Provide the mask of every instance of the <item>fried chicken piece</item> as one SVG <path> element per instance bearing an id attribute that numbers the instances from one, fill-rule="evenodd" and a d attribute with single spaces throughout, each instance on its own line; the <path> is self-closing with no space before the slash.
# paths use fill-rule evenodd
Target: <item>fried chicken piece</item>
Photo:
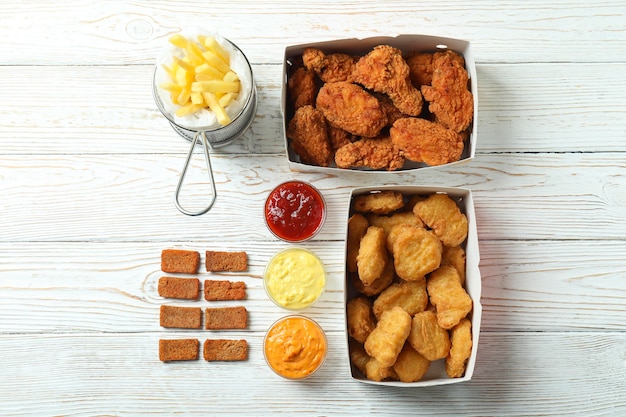
<path id="1" fill-rule="evenodd" d="M 293 117 L 289 123 L 286 135 L 291 140 L 291 145 L 295 152 L 300 156 L 301 162 L 325 167 L 329 165 L 333 157 L 333 155 L 328 138 L 326 120 L 320 111 L 309 105 L 305 105 L 297 109 Z"/>
<path id="2" fill-rule="evenodd" d="M 395 283 L 386 288 L 376 299 L 373 303 L 372 310 L 375 317 L 379 319 L 384 311 L 388 310 L 395 306 L 401 306 L 409 315 L 413 316 L 418 313 L 424 311 L 429 301 L 427 292 L 425 279 L 415 281 L 406 281 L 399 283 Z"/>
<path id="3" fill-rule="evenodd" d="M 432 361 L 444 358 L 449 354 L 451 344 L 448 331 L 439 326 L 435 312 L 431 311 L 423 311 L 415 315 L 412 320 L 412 324 L 411 333 L 409 334 L 408 341 L 414 349 L 430 361 Z"/>
<path id="4" fill-rule="evenodd" d="M 382 367 L 389 367 L 393 365 L 403 347 L 411 329 L 411 316 L 400 307 L 396 306 L 391 309 L 383 313 L 375 328 L 367 338 L 364 345 L 365 349 L 369 356 L 376 359 Z"/>
<path id="5" fill-rule="evenodd" d="M 361 238 L 365 235 L 370 222 L 361 214 L 355 212 L 348 220 L 347 237 L 347 249 L 346 258 L 347 270 L 350 272 L 357 272 L 357 257 L 359 250 Z"/>
<path id="6" fill-rule="evenodd" d="M 433 73 L 431 86 L 425 85 L 420 88 L 424 97 L 429 103 L 429 109 L 436 117 L 437 121 L 455 132 L 460 132 L 468 128 L 472 121 L 474 109 L 473 96 L 468 87 L 469 76 L 467 71 L 458 61 L 453 54 L 444 54 L 433 59 Z"/>
<path id="7" fill-rule="evenodd" d="M 436 309 L 437 319 L 438 325 L 444 329 L 450 329 L 457 325 L 472 310 L 472 300 L 460 283 L 458 273 L 455 268 L 449 265 L 444 265 L 431 273 L 427 280 L 427 289 L 431 302 Z"/>
<path id="8" fill-rule="evenodd" d="M 376 322 L 373 315 L 372 302 L 370 299 L 363 296 L 359 296 L 348 301 L 346 309 L 347 323 L 348 332 L 349 336 L 363 344 L 371 332 L 376 326 Z"/>
<path id="9" fill-rule="evenodd" d="M 436 193 L 415 205 L 413 211 L 429 228 L 431 228 L 444 245 L 451 246 L 455 246 L 459 245 L 466 239 L 468 232 L 468 220 L 465 214 L 461 212 L 455 201 L 446 194 Z"/>
<path id="10" fill-rule="evenodd" d="M 397 120 L 408 116 L 405 114 L 396 107 L 391 99 L 386 94 L 377 93 L 373 95 L 378 99 L 387 118 L 387 126 L 391 126 Z"/>
<path id="11" fill-rule="evenodd" d="M 399 380 L 403 382 L 416 382 L 422 379 L 428 370 L 430 365 L 431 361 L 426 358 L 414 349 L 409 343 L 405 343 L 393 366 L 393 368 L 397 375 Z"/>
<path id="12" fill-rule="evenodd" d="M 404 118 L 396 121 L 390 130 L 390 135 L 393 142 L 404 154 L 407 159 L 418 162 L 424 162 L 431 166 L 444 164 L 460 160 L 464 147 L 463 139 L 460 135 L 438 123 L 431 122 L 425 119 L 417 118 Z"/>
<path id="13" fill-rule="evenodd" d="M 331 147 L 335 151 L 344 146 L 358 140 L 358 137 L 340 128 L 334 126 L 328 123 L 328 135 Z"/>
<path id="14" fill-rule="evenodd" d="M 450 55 L 451 59 L 455 60 L 463 67 L 465 66 L 465 62 L 463 56 L 453 51 L 448 50 L 444 52 L 417 52 L 409 54 L 405 59 L 409 67 L 410 77 L 413 84 L 416 88 L 420 88 L 423 85 L 431 85 L 433 73 L 433 60 L 441 57 L 446 54 Z"/>
<path id="15" fill-rule="evenodd" d="M 315 103 L 315 99 L 319 88 L 316 81 L 316 76 L 314 72 L 309 71 L 302 67 L 298 67 L 291 75 L 288 80 L 288 97 L 295 109 L 307 105 L 313 106 Z"/>
<path id="16" fill-rule="evenodd" d="M 467 362 L 470 358 L 473 343 L 472 340 L 471 323 L 469 319 L 465 318 L 450 331 L 451 347 L 449 354 L 445 362 L 445 369 L 448 376 L 452 378 L 462 377 L 465 373 Z"/>
<path id="17" fill-rule="evenodd" d="M 306 48 L 303 52 L 302 57 L 303 63 L 307 69 L 314 71 L 324 83 L 344 81 L 352 82 L 356 59 L 350 55 L 339 53 L 326 54 L 321 50 L 314 48 Z"/>
<path id="18" fill-rule="evenodd" d="M 383 190 L 383 191 L 365 194 L 354 197 L 353 206 L 355 211 L 363 213 L 384 214 L 388 214 L 403 207 L 404 203 L 403 197 L 401 193 L 393 190 Z"/>
<path id="19" fill-rule="evenodd" d="M 369 89 L 381 93 L 387 94 L 397 108 L 402 112 L 411 116 L 417 116 L 421 113 L 423 104 L 422 93 L 412 85 L 409 74 L 409 67 L 403 58 L 400 50 L 388 45 L 379 45 L 367 54 L 357 61 L 354 74 L 355 81 Z"/>
<path id="20" fill-rule="evenodd" d="M 371 285 L 376 279 L 380 278 L 388 262 L 388 254 L 385 246 L 386 238 L 383 228 L 373 227 L 370 226 L 361 240 L 357 257 L 357 268 L 359 277 L 364 285 Z"/>
<path id="21" fill-rule="evenodd" d="M 387 118 L 378 99 L 359 86 L 348 82 L 325 83 L 321 88 L 316 99 L 316 106 L 326 118 L 330 124 L 357 136 L 376 137 L 387 123 Z"/>
<path id="22" fill-rule="evenodd" d="M 436 237 L 434 233 L 423 228 L 412 225 L 404 224 L 393 227 L 388 236 L 388 247 L 391 247 L 396 273 L 399 277 L 408 281 L 416 281 L 423 280 L 425 275 L 439 268 L 441 260 L 442 248 L 440 240 Z"/>
<path id="23" fill-rule="evenodd" d="M 388 171 L 394 171 L 402 168 L 405 162 L 405 158 L 400 151 L 393 143 L 390 137 L 369 138 L 364 138 L 347 144 L 335 151 L 335 163 L 340 168 L 364 167 L 376 170 L 384 169 Z"/>

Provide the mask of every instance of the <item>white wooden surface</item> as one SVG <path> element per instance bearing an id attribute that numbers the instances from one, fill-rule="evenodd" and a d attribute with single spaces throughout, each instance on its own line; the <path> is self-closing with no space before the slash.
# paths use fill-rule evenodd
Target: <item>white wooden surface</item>
<path id="1" fill-rule="evenodd" d="M 500 3 L 488 1 L 190 1 L 74 1 L 1 1 L 0 129 L 0 416 L 81 415 L 244 415 L 327 416 L 331 415 L 626 416 L 626 5 L 620 0 L 598 2 L 545 0 Z M 474 190 L 480 242 L 484 313 L 475 377 L 467 383 L 422 389 L 384 389 L 350 381 L 344 344 L 341 282 L 344 217 L 350 188 L 374 183 L 423 184 L 469 187 Z M 398 177 L 353 175 L 340 177 L 290 172 L 284 158 L 279 104 L 282 54 L 286 45 L 339 38 L 402 34 L 423 33 L 472 40 L 479 80 L 479 138 L 477 156 L 469 165 Z M 194 218 L 181 215 L 173 205 L 174 188 L 188 147 L 159 114 L 151 96 L 150 79 L 156 55 L 169 35 L 188 25 L 214 28 L 243 48 L 254 67 L 260 98 L 256 120 L 244 138 L 212 155 L 219 197 L 211 213 Z M 285 313 L 271 304 L 262 290 L 261 275 L 268 257 L 283 246 L 264 228 L 261 203 L 273 185 L 287 178 L 302 178 L 320 187 L 330 206 L 326 226 L 309 246 L 322 257 L 329 271 L 329 287 L 321 301 L 307 313 L 326 329 L 331 349 L 320 375 L 301 384 L 280 380 L 264 365 L 261 347 L 264 330 Z M 158 326 L 158 308 L 164 301 L 156 293 L 161 248 L 247 250 L 252 266 L 242 278 L 249 286 L 250 330 L 228 334 L 250 340 L 250 360 L 245 363 L 160 363 L 156 352 L 159 338 L 221 336 L 205 331 L 164 330 Z M 200 172 L 199 156 L 193 166 Z"/>

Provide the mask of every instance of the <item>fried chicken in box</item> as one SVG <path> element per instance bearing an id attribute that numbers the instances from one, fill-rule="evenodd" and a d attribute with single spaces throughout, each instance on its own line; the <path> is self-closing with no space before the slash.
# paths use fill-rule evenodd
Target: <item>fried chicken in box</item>
<path id="1" fill-rule="evenodd" d="M 350 55 L 339 53 L 326 54 L 321 50 L 314 48 L 306 48 L 303 52 L 302 56 L 303 64 L 307 69 L 315 72 L 322 81 L 326 83 L 343 81 L 352 82 L 356 59 Z"/>
<path id="2" fill-rule="evenodd" d="M 298 153 L 302 162 L 327 167 L 333 156 L 328 137 L 326 120 L 320 111 L 309 105 L 307 105 L 297 109 L 288 126 L 286 134 L 294 151 Z"/>
<path id="3" fill-rule="evenodd" d="M 379 45 L 357 62 L 354 75 L 355 81 L 365 87 L 374 91 L 388 95 L 396 107 L 406 115 L 417 116 L 421 113 L 423 101 L 421 92 L 412 85 L 409 74 L 409 68 L 402 56 L 402 52 L 398 49 L 387 45 Z"/>
<path id="4" fill-rule="evenodd" d="M 473 120 L 474 106 L 472 93 L 468 90 L 468 82 L 469 78 L 467 70 L 462 66 L 454 53 L 446 53 L 433 58 L 433 72 L 431 86 L 425 85 L 420 88 L 425 100 L 429 102 L 428 108 L 436 117 L 437 121 L 455 132 L 461 132 L 467 129 Z"/>

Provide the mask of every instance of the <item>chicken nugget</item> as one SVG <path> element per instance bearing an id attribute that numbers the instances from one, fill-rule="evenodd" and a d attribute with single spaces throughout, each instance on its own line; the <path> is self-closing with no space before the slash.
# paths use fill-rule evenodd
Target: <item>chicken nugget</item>
<path id="1" fill-rule="evenodd" d="M 467 71 L 455 55 L 446 53 L 433 58 L 433 72 L 431 86 L 424 85 L 420 88 L 423 98 L 429 102 L 428 110 L 436 116 L 437 121 L 441 123 L 446 127 L 456 132 L 461 132 L 469 127 L 473 119 L 474 107 L 473 96 L 468 87 L 469 76 Z"/>
<path id="2" fill-rule="evenodd" d="M 353 207 L 355 211 L 362 213 L 387 214 L 402 208 L 404 205 L 403 195 L 399 192 L 391 190 L 384 190 L 382 191 L 365 194 L 354 197 L 353 202 Z"/>
<path id="3" fill-rule="evenodd" d="M 380 294 L 373 303 L 373 312 L 375 317 L 379 319 L 383 312 L 390 309 L 395 306 L 401 306 L 408 314 L 412 316 L 424 310 L 428 303 L 428 295 L 426 289 L 426 284 L 425 279 L 415 281 L 407 281 L 392 284 L 383 291 Z"/>
<path id="4" fill-rule="evenodd" d="M 459 323 L 472 310 L 472 300 L 460 283 L 459 275 L 455 268 L 449 265 L 445 265 L 432 272 L 427 279 L 426 283 L 430 301 L 435 306 L 436 310 L 438 324 L 445 329 L 450 329 Z"/>
<path id="5" fill-rule="evenodd" d="M 378 227 L 370 226 L 363 237 L 360 242 L 359 249 L 357 256 L 357 269 L 360 280 L 366 285 L 371 285 L 376 279 L 380 278 L 388 262 L 388 254 L 386 248 L 386 236 L 383 229 Z"/>
<path id="6" fill-rule="evenodd" d="M 415 205 L 413 211 L 430 228 L 431 228 L 444 245 L 449 246 L 458 246 L 467 238 L 468 230 L 468 219 L 460 210 L 455 201 L 446 194 L 437 193 L 432 195 Z"/>
<path id="7" fill-rule="evenodd" d="M 306 48 L 303 52 L 302 57 L 303 63 L 307 69 L 315 71 L 321 80 L 326 83 L 343 81 L 352 82 L 353 76 L 356 60 L 353 56 L 341 53 L 336 53 L 326 54 L 322 51 L 316 48 Z"/>
<path id="8" fill-rule="evenodd" d="M 316 75 L 313 71 L 309 71 L 303 67 L 299 67 L 291 74 L 288 80 L 288 94 L 289 100 L 296 109 L 305 105 L 314 105 L 316 96 L 319 89 L 317 84 Z"/>
<path id="9" fill-rule="evenodd" d="M 305 105 L 297 109 L 293 117 L 289 122 L 286 134 L 294 151 L 298 154 L 302 163 L 328 167 L 333 157 L 333 153 L 329 142 L 327 130 L 326 121 L 321 112 L 310 105 Z"/>
<path id="10" fill-rule="evenodd" d="M 382 227 L 388 236 L 393 227 L 399 224 L 411 224 L 420 227 L 424 227 L 422 220 L 411 211 L 407 211 L 405 212 L 400 212 L 394 213 L 388 216 L 371 214 L 366 217 L 370 225 L 375 226 Z"/>
<path id="11" fill-rule="evenodd" d="M 413 317 L 411 331 L 407 340 L 413 348 L 427 359 L 432 361 L 444 358 L 449 354 L 451 344 L 448 331 L 439 326 L 435 312 L 431 311 L 424 311 L 417 314 Z"/>
<path id="12" fill-rule="evenodd" d="M 362 343 L 357 342 L 353 339 L 349 339 L 349 354 L 351 362 L 363 375 L 366 375 L 366 365 L 371 358 L 369 356 L 365 351 Z"/>
<path id="13" fill-rule="evenodd" d="M 409 343 L 406 343 L 398 356 L 393 368 L 397 375 L 399 380 L 403 382 L 416 382 L 422 379 L 428 370 L 430 365 L 431 361 L 426 358 L 415 350 Z"/>
<path id="14" fill-rule="evenodd" d="M 336 150 L 335 157 L 335 162 L 337 167 L 346 169 L 351 168 L 365 167 L 373 170 L 381 170 L 394 171 L 402 168 L 405 162 L 405 159 L 399 148 L 392 142 L 389 136 L 382 136 L 374 138 L 364 138 L 347 144 Z"/>
<path id="15" fill-rule="evenodd" d="M 342 129 L 354 135 L 366 137 L 376 137 L 387 124 L 387 118 L 378 99 L 359 86 L 348 82 L 325 83 L 320 89 L 316 101 L 316 106 L 321 112 L 331 125 Z"/>
<path id="16" fill-rule="evenodd" d="M 408 281 L 415 281 L 423 279 L 425 275 L 435 270 L 440 266 L 442 250 L 442 245 L 440 241 L 433 232 L 412 225 L 402 224 L 393 228 L 388 237 L 390 248 L 391 246 L 396 273 L 401 278 Z"/>
<path id="17" fill-rule="evenodd" d="M 470 358 L 473 343 L 472 338 L 471 323 L 469 319 L 465 318 L 458 324 L 450 330 L 451 348 L 445 362 L 445 367 L 447 375 L 452 378 L 462 377 L 464 375 L 468 359 Z"/>
<path id="18" fill-rule="evenodd" d="M 459 274 L 460 282 L 463 286 L 465 282 L 466 270 L 466 257 L 465 250 L 460 246 L 452 246 L 452 247 L 443 245 L 442 260 L 441 265 L 450 265 L 454 267 Z"/>
<path id="19" fill-rule="evenodd" d="M 393 142 L 404 154 L 407 159 L 417 162 L 423 162 L 431 166 L 435 166 L 457 161 L 460 159 L 464 149 L 464 138 L 456 132 L 440 124 L 425 119 L 410 117 L 397 120 L 390 129 L 390 136 Z"/>
<path id="20" fill-rule="evenodd" d="M 397 374 L 393 368 L 393 366 L 383 366 L 379 361 L 374 358 L 370 358 L 370 359 L 366 364 L 366 377 L 371 380 L 375 381 L 380 382 L 387 379 L 393 380 L 397 380 L 398 378 Z"/>
<path id="21" fill-rule="evenodd" d="M 349 272 L 357 272 L 357 257 L 361 240 L 365 234 L 369 225 L 368 220 L 362 215 L 358 213 L 354 213 L 348 220 L 347 237 L 347 252 L 346 256 L 347 262 L 347 268 Z"/>
<path id="22" fill-rule="evenodd" d="M 376 359 L 382 367 L 389 367 L 394 364 L 398 355 L 402 349 L 411 329 L 411 316 L 399 306 L 395 306 L 389 310 L 383 312 L 376 326 L 366 340 L 364 346 L 368 355 Z"/>
<path id="23" fill-rule="evenodd" d="M 375 319 L 373 315 L 372 304 L 371 300 L 363 296 L 359 296 L 348 301 L 346 309 L 347 313 L 347 319 L 348 335 L 363 344 L 376 325 Z"/>
<path id="24" fill-rule="evenodd" d="M 394 265 L 392 260 L 388 260 L 387 264 L 381 276 L 368 285 L 364 285 L 362 281 L 359 279 L 358 274 L 350 274 L 352 284 L 358 292 L 366 296 L 373 296 L 379 294 L 391 284 L 396 276 Z"/>

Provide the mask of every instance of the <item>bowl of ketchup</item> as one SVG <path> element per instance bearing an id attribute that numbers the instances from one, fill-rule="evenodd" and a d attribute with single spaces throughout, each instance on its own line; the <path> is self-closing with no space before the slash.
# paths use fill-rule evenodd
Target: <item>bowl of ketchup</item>
<path id="1" fill-rule="evenodd" d="M 277 238 L 289 242 L 301 242 L 310 239 L 318 233 L 325 221 L 326 211 L 325 201 L 319 190 L 310 184 L 302 181 L 292 180 L 280 184 L 271 191 L 265 202 L 264 216 L 267 227 Z"/>

